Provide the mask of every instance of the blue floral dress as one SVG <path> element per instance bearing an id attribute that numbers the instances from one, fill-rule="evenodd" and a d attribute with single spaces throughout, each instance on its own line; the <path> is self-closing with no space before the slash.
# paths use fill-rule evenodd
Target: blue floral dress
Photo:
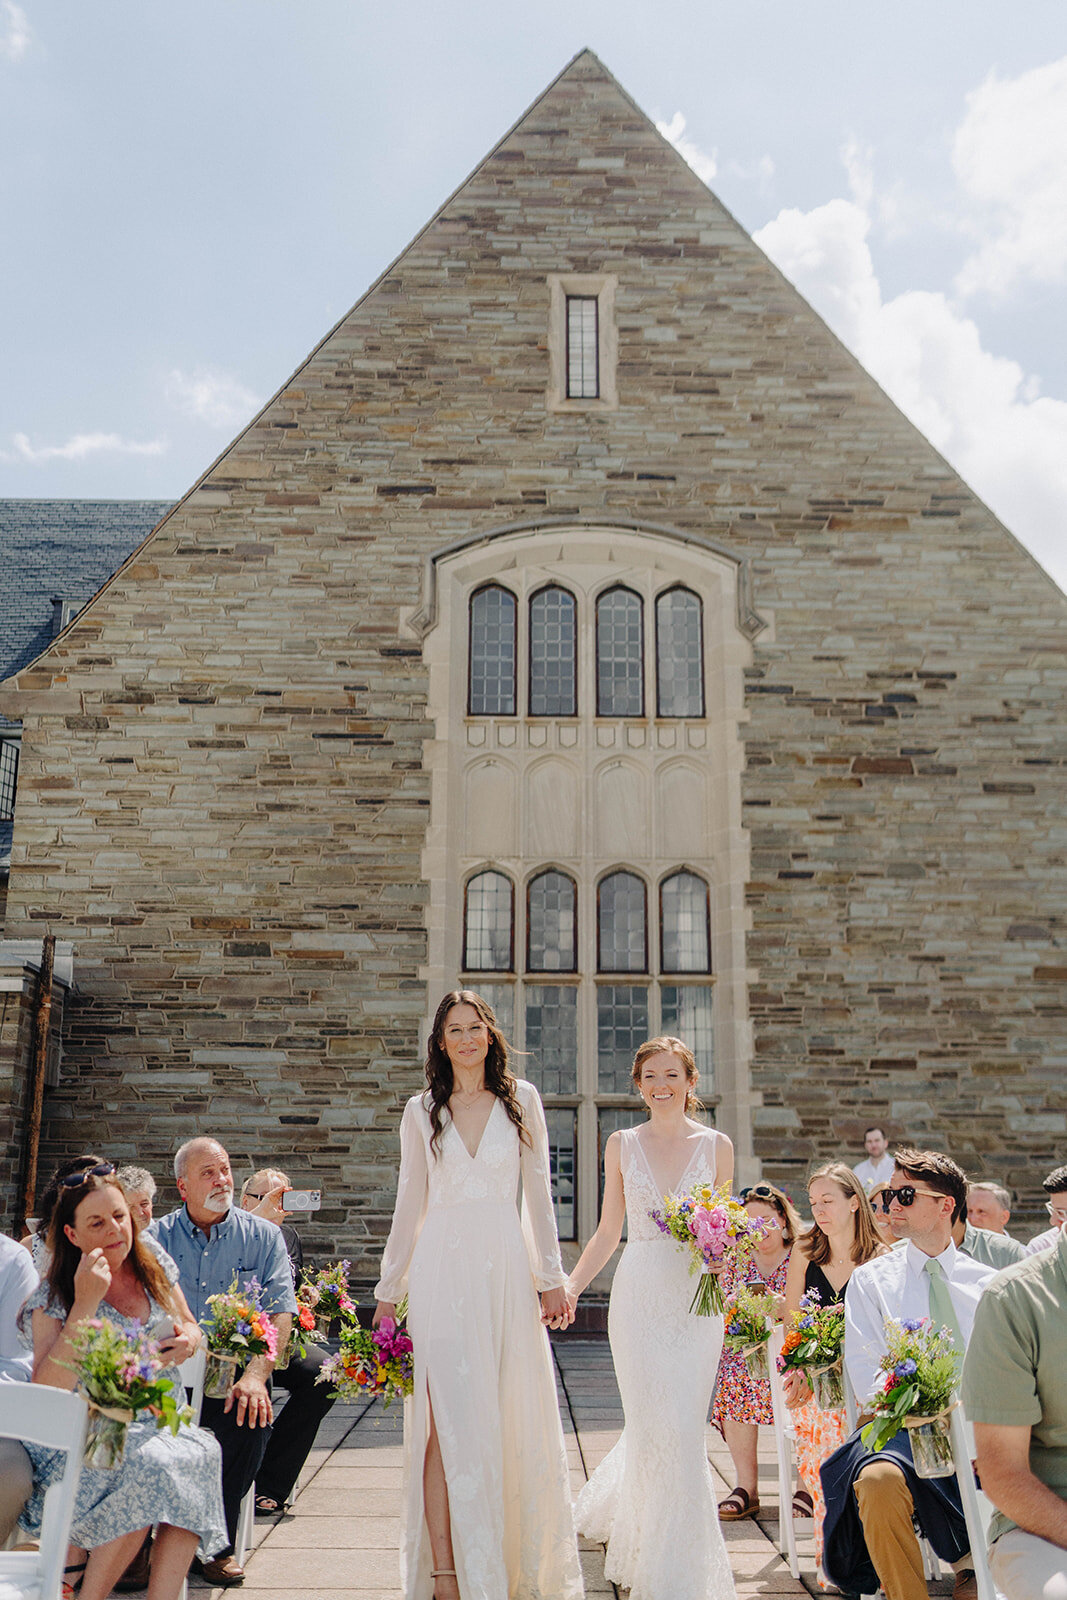
<path id="1" fill-rule="evenodd" d="M 197 1533 L 200 1558 L 206 1560 L 228 1546 L 221 1490 L 221 1450 L 214 1436 L 204 1428 L 181 1425 L 176 1436 L 150 1419 L 134 1421 L 129 1427 L 122 1464 L 112 1469 L 81 1467 L 71 1535 L 71 1541 L 90 1549 L 161 1522 Z M 34 1489 L 21 1518 L 21 1525 L 32 1538 L 39 1535 L 46 1490 L 62 1476 L 65 1453 L 29 1443 L 25 1445 L 34 1469 Z M 32 1347 L 32 1311 L 39 1308 L 62 1324 L 68 1313 L 50 1294 L 48 1280 L 43 1280 L 18 1313 L 21 1342 Z M 149 1296 L 150 1311 L 146 1326 L 150 1337 L 161 1339 L 173 1333 L 173 1316 Z M 123 1315 L 102 1301 L 96 1315 L 108 1318 L 125 1332 L 140 1326 L 138 1320 Z M 157 1247 L 155 1251 L 171 1284 L 178 1281 L 177 1269 L 171 1257 Z M 176 1366 L 161 1373 L 178 1385 L 181 1379 Z"/>

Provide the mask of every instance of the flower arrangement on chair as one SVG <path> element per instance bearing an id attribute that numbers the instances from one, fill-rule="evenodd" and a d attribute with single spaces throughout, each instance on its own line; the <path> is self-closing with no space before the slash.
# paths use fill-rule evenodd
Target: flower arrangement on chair
<path id="1" fill-rule="evenodd" d="M 950 1476 L 955 1470 L 949 1431 L 949 1414 L 954 1405 L 961 1360 L 949 1329 L 934 1327 L 929 1317 L 918 1319 L 885 1318 L 887 1350 L 880 1363 L 883 1380 L 863 1408 L 874 1416 L 860 1431 L 863 1442 L 871 1451 L 881 1451 L 902 1428 L 909 1429 L 914 1467 L 920 1477 Z"/>
<path id="2" fill-rule="evenodd" d="M 843 1304 L 822 1306 L 819 1291 L 812 1289 L 802 1295 L 799 1308 L 791 1317 L 777 1362 L 779 1372 L 794 1370 L 802 1373 L 813 1392 L 816 1404 L 822 1410 L 835 1410 L 844 1407 L 842 1368 L 844 1333 Z"/>
<path id="3" fill-rule="evenodd" d="M 314 1271 L 306 1271 L 297 1292 L 297 1325 L 300 1330 L 310 1335 L 313 1343 L 326 1343 L 332 1323 L 340 1318 L 344 1329 L 354 1319 L 356 1308 L 349 1292 L 350 1261 L 342 1260 Z"/>
<path id="4" fill-rule="evenodd" d="M 242 1289 L 236 1272 L 227 1291 L 208 1297 L 207 1303 L 211 1310 L 211 1319 L 205 1326 L 208 1350 L 204 1389 L 205 1396 L 226 1400 L 236 1380 L 238 1367 L 257 1355 L 266 1354 L 273 1360 L 277 1353 L 277 1328 L 263 1307 L 263 1291 L 257 1280 L 251 1277 Z"/>
<path id="5" fill-rule="evenodd" d="M 158 1427 L 169 1427 L 175 1435 L 181 1423 L 193 1420 L 191 1408 L 177 1401 L 172 1380 L 158 1375 L 165 1365 L 157 1344 L 139 1327 L 126 1332 L 108 1319 L 93 1318 L 80 1321 L 70 1341 L 75 1359 L 66 1365 L 77 1374 L 79 1385 L 89 1401 L 89 1420 L 83 1461 L 86 1466 L 108 1469 L 117 1466 L 123 1457 L 128 1425 L 144 1411 L 154 1415 Z"/>
<path id="6" fill-rule="evenodd" d="M 770 1327 L 767 1321 L 771 1303 L 766 1292 L 752 1285 L 742 1284 L 726 1298 L 724 1344 L 726 1349 L 743 1357 L 752 1378 L 766 1378 L 768 1374 L 767 1363 L 767 1344 L 770 1337 Z"/>

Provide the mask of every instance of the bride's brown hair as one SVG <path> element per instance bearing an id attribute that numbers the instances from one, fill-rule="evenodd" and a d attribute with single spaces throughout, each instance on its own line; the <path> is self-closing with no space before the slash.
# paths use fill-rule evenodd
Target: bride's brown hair
<path id="1" fill-rule="evenodd" d="M 426 1073 L 430 1102 L 429 1112 L 432 1130 L 430 1147 L 436 1159 L 438 1144 L 443 1132 L 442 1114 L 454 1089 L 454 1072 L 443 1043 L 444 1030 L 449 1012 L 457 1005 L 470 1005 L 488 1028 L 489 1046 L 484 1067 L 485 1085 L 502 1103 L 522 1142 L 531 1143 L 524 1126 L 522 1111 L 515 1093 L 516 1080 L 508 1065 L 508 1046 L 491 1006 L 473 990 L 452 990 L 444 996 L 435 1013 L 427 1046 Z"/>

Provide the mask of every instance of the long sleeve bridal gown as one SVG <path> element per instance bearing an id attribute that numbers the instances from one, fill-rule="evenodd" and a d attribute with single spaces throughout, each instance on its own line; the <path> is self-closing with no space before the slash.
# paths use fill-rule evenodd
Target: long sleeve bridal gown
<path id="1" fill-rule="evenodd" d="M 621 1132 L 620 1164 L 625 1194 L 628 1239 L 613 1280 L 609 1312 L 609 1339 L 624 1412 L 624 1433 L 577 1497 L 576 1526 L 588 1538 L 607 1545 L 605 1576 L 637 1600 L 731 1600 L 735 1592 L 722 1534 L 706 1447 L 707 1417 L 723 1343 L 723 1317 L 696 1317 L 689 1310 L 697 1280 L 689 1275 L 687 1254 L 654 1224 L 647 1213 L 663 1201 L 644 1153 L 637 1128 Z M 715 1181 L 718 1134 L 709 1130 L 700 1140 L 675 1192 Z"/>
<path id="2" fill-rule="evenodd" d="M 495 1101 L 473 1158 L 448 1116 L 434 1155 L 426 1092 L 407 1101 L 401 1124 L 401 1166 L 395 1210 L 376 1298 L 395 1303 L 408 1291 L 408 1324 L 416 1353 L 414 1393 L 405 1406 L 404 1453 L 405 1465 L 401 1576 L 405 1600 L 431 1600 L 431 1558 L 423 1505 L 423 1470 L 431 1401 L 448 1488 L 457 1581 L 464 1600 L 575 1600 L 583 1594 L 568 1484 L 568 1471 L 547 1334 L 541 1323 L 537 1292 L 565 1283 L 551 1202 L 547 1128 L 535 1087 L 520 1079 L 514 1087 L 531 1143 L 522 1142 L 501 1101 Z M 517 1203 L 521 1175 L 522 1214 Z"/>

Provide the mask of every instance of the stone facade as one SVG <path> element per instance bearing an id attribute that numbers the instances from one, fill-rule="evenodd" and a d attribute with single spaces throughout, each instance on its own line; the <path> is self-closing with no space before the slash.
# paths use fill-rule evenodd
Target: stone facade
<path id="1" fill-rule="evenodd" d="M 64 1083 L 47 1098 L 46 1153 L 53 1158 L 88 1143 L 165 1171 L 176 1142 L 194 1130 L 217 1131 L 240 1161 L 272 1159 L 320 1182 L 328 1198 L 312 1242 L 371 1266 L 391 1209 L 400 1103 L 420 1082 L 420 1029 L 428 1009 L 429 856 L 441 844 L 431 804 L 443 751 L 431 711 L 426 597 L 436 556 L 463 541 L 557 528 L 565 567 L 569 540 L 636 527 L 725 552 L 752 609 L 730 658 L 740 689 L 734 731 L 746 758 L 731 790 L 748 856 L 730 912 L 745 943 L 726 1078 L 739 1110 L 721 1118 L 746 1160 L 797 1189 L 809 1161 L 859 1147 L 867 1122 L 951 1149 L 976 1173 L 1006 1179 L 1034 1200 L 1036 1179 L 1064 1154 L 1065 597 L 898 411 L 588 52 L 571 64 L 62 637 L 0 693 L 0 710 L 25 725 L 6 933 L 37 938 L 45 927 L 75 941 L 78 984 L 68 1006 Z M 549 404 L 549 277 L 558 274 L 613 278 L 617 406 L 573 410 Z"/>

